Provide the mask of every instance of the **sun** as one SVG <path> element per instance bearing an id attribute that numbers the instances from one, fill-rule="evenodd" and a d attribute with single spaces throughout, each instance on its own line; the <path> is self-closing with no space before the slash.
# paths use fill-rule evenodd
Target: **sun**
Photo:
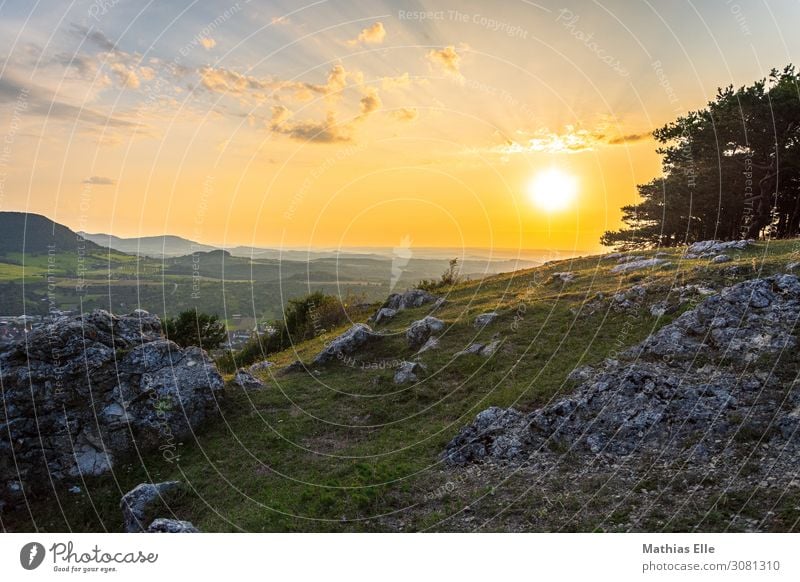
<path id="1" fill-rule="evenodd" d="M 551 168 L 540 172 L 533 177 L 528 186 L 528 196 L 534 204 L 549 213 L 562 211 L 570 207 L 576 197 L 578 189 L 578 182 L 576 177 L 558 168 Z"/>

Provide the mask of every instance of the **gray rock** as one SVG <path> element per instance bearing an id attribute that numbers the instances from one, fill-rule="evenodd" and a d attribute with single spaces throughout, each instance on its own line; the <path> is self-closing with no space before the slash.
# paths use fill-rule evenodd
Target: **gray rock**
<path id="1" fill-rule="evenodd" d="M 475 342 L 471 344 L 462 350 L 456 353 L 454 357 L 459 357 L 469 355 L 481 355 L 483 351 L 487 346 L 484 344 Z"/>
<path id="2" fill-rule="evenodd" d="M 722 241 L 712 240 L 694 242 L 687 248 L 687 253 L 699 256 L 706 254 L 712 256 L 730 250 L 743 250 L 749 247 L 754 242 L 750 240 Z"/>
<path id="3" fill-rule="evenodd" d="M 330 342 L 330 344 L 314 358 L 313 365 L 323 365 L 335 360 L 340 359 L 344 356 L 353 354 L 368 344 L 380 338 L 380 335 L 373 332 L 370 327 L 365 324 L 357 323 L 345 332 Z"/>
<path id="4" fill-rule="evenodd" d="M 271 367 L 274 366 L 273 362 L 268 361 L 264 360 L 264 361 L 257 362 L 249 366 L 247 370 L 250 374 L 254 374 L 259 373 L 265 371 Z"/>
<path id="5" fill-rule="evenodd" d="M 244 389 L 259 389 L 264 387 L 264 383 L 253 375 L 248 371 L 244 369 L 239 369 L 236 373 L 233 380 L 235 384 Z"/>
<path id="6" fill-rule="evenodd" d="M 429 303 L 434 303 L 437 299 L 437 297 L 421 289 L 412 289 L 400 294 L 395 293 L 389 296 L 387 300 L 381 307 L 391 309 L 398 311 L 410 308 L 417 308 Z"/>
<path id="7" fill-rule="evenodd" d="M 163 518 L 156 518 L 147 529 L 147 533 L 200 533 L 200 530 L 195 527 L 191 522 L 187 521 Z"/>
<path id="8" fill-rule="evenodd" d="M 0 355 L 3 383 L 4 406 L 0 408 L 0 498 L 16 504 L 25 496 L 51 491 L 50 479 L 57 483 L 64 479 L 107 474 L 117 460 L 136 450 L 174 450 L 176 442 L 191 435 L 202 422 L 218 412 L 217 398 L 225 385 L 214 364 L 203 350 L 195 347 L 183 348 L 162 337 L 160 318 L 141 310 L 133 314 L 117 316 L 102 310 L 96 310 L 81 316 L 61 317 L 31 331 L 25 340 L 7 344 Z M 18 491 L 5 485 L 12 482 L 22 484 Z M 2 461 L 14 458 L 14 464 Z"/>
<path id="9" fill-rule="evenodd" d="M 474 321 L 474 327 L 478 328 L 482 328 L 493 323 L 499 315 L 495 312 L 489 312 L 477 316 Z"/>
<path id="10" fill-rule="evenodd" d="M 395 317 L 397 313 L 397 309 L 385 308 L 380 308 L 373 318 L 374 323 L 377 324 L 383 323 Z"/>
<path id="11" fill-rule="evenodd" d="M 445 326 L 444 321 L 431 316 L 426 317 L 412 323 L 406 332 L 406 338 L 408 346 L 415 350 L 425 344 L 434 332 L 438 332 L 443 330 Z"/>
<path id="12" fill-rule="evenodd" d="M 431 336 L 422 346 L 417 353 L 419 354 L 424 353 L 431 350 L 438 349 L 440 345 L 439 339 L 435 337 Z"/>
<path id="13" fill-rule="evenodd" d="M 651 258 L 649 259 L 637 257 L 633 260 L 616 265 L 611 270 L 612 273 L 626 273 L 630 271 L 654 267 L 666 264 L 666 260 L 658 258 Z"/>
<path id="14" fill-rule="evenodd" d="M 411 382 L 418 382 L 418 375 L 424 371 L 424 366 L 418 362 L 403 361 L 395 373 L 393 380 L 395 384 L 403 384 Z"/>
<path id="15" fill-rule="evenodd" d="M 796 261 L 794 261 L 789 263 L 786 267 L 787 271 L 793 271 L 799 267 L 800 267 L 800 262 Z"/>
<path id="16" fill-rule="evenodd" d="M 711 259 L 711 263 L 717 264 L 729 262 L 732 260 L 728 255 L 722 254 L 720 254 L 715 256 Z"/>
<path id="17" fill-rule="evenodd" d="M 169 509 L 169 505 L 177 499 L 182 491 L 181 483 L 177 481 L 168 481 L 156 484 L 150 483 L 142 483 L 122 497 L 120 504 L 123 516 L 123 527 L 126 532 L 131 533 L 144 531 L 147 525 L 152 523 L 158 513 Z"/>
<path id="18" fill-rule="evenodd" d="M 642 261 L 646 259 L 646 256 L 632 255 L 623 255 L 616 261 L 620 264 Z"/>
<path id="19" fill-rule="evenodd" d="M 573 272 L 556 272 L 551 275 L 550 282 L 559 282 L 563 284 L 568 283 L 574 280 L 576 276 Z"/>
<path id="20" fill-rule="evenodd" d="M 613 252 L 615 253 L 610 253 L 602 256 L 601 259 L 604 260 L 617 260 L 623 257 L 623 253 L 617 252 Z"/>

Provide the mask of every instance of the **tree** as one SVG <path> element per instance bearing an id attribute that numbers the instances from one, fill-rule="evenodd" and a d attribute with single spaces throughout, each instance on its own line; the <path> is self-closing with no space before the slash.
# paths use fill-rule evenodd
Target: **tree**
<path id="1" fill-rule="evenodd" d="M 703 109 L 690 112 L 654 132 L 654 137 L 662 145 L 656 150 L 662 157 L 663 176 L 637 187 L 642 201 L 622 208 L 625 229 L 606 232 L 601 238 L 601 244 L 625 249 L 655 246 L 674 246 L 711 238 L 726 240 L 763 237 L 784 238 L 800 235 L 800 75 L 790 64 L 781 71 L 773 69 L 768 78 L 734 90 L 732 86 L 718 89 L 716 98 Z"/>
<path id="2" fill-rule="evenodd" d="M 199 313 L 195 310 L 187 310 L 182 312 L 175 318 L 165 318 L 164 323 L 164 330 L 166 337 L 182 347 L 197 346 L 207 350 L 213 350 L 220 346 L 227 338 L 227 333 L 225 325 L 216 315 L 210 315 L 203 313 Z"/>

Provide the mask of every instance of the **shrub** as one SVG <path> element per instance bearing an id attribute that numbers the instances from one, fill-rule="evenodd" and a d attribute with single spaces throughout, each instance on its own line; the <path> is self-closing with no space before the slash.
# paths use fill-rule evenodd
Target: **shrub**
<path id="1" fill-rule="evenodd" d="M 227 338 L 227 332 L 224 323 L 215 315 L 210 315 L 203 313 L 199 313 L 195 310 L 182 311 L 176 318 L 165 318 L 163 324 L 165 336 L 182 347 L 198 346 L 206 350 L 213 350 L 220 346 Z"/>
<path id="2" fill-rule="evenodd" d="M 449 261 L 449 265 L 448 267 L 441 276 L 439 280 L 434 279 L 428 280 L 422 280 L 415 286 L 418 288 L 429 292 L 444 288 L 445 287 L 452 287 L 462 282 L 463 278 L 460 273 L 460 268 L 458 264 L 458 258 L 454 258 Z"/>

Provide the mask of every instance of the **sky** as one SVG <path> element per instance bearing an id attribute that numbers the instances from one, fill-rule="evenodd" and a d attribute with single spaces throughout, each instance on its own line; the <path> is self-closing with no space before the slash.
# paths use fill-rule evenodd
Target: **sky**
<path id="1" fill-rule="evenodd" d="M 620 206 L 637 201 L 636 185 L 656 178 L 662 170 L 650 132 L 682 114 L 705 106 L 719 86 L 747 84 L 797 59 L 800 38 L 793 29 L 800 20 L 799 0 L 615 1 L 324 1 L 170 0 L 0 1 L 0 209 L 41 213 L 76 230 L 130 237 L 170 233 L 208 244 L 331 248 L 369 246 L 468 247 L 597 251 L 602 232 L 620 227 Z M 557 177 L 541 192 L 542 175 Z"/>

